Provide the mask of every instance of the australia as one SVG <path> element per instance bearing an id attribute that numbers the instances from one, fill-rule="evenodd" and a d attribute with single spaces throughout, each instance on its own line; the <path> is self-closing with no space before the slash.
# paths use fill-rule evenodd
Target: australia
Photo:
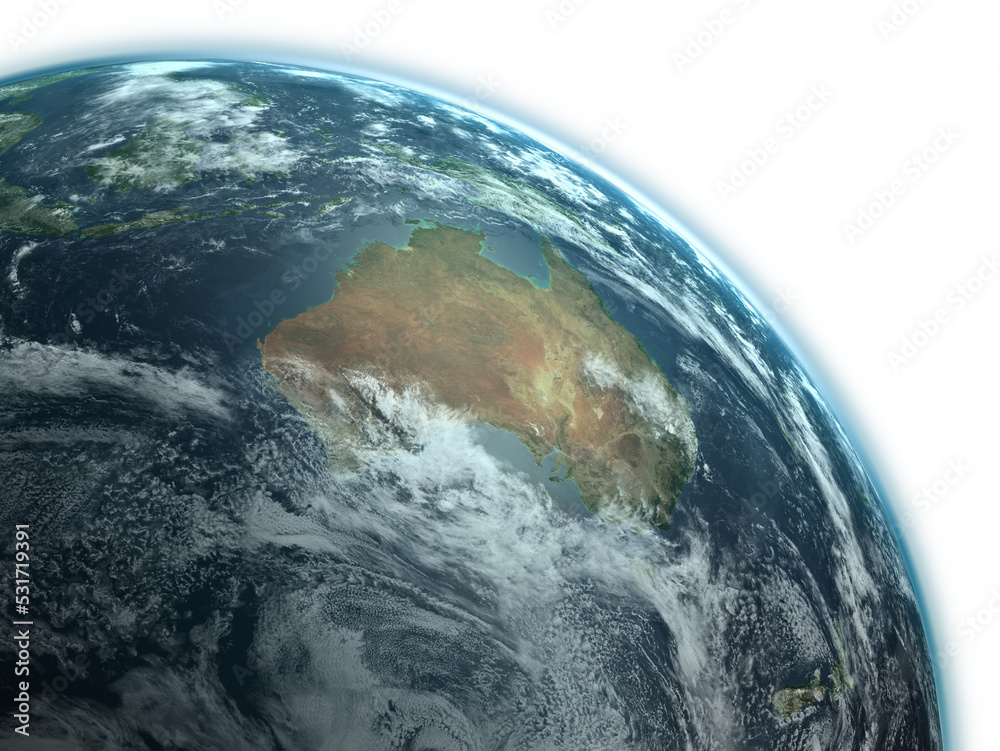
<path id="1" fill-rule="evenodd" d="M 428 432 L 464 424 L 488 424 L 516 435 L 539 464 L 554 453 L 557 464 L 579 488 L 584 505 L 600 517 L 641 527 L 668 528 L 678 496 L 693 474 L 698 444 L 688 405 L 636 338 L 613 319 L 587 278 L 571 266 L 545 237 L 541 249 L 551 282 L 546 289 L 493 261 L 483 233 L 422 221 L 402 249 L 375 241 L 362 246 L 350 265 L 335 272 L 335 291 L 330 301 L 282 321 L 258 343 L 263 365 L 279 390 L 323 442 L 330 465 L 342 471 L 359 471 L 385 451 L 416 451 Z"/>

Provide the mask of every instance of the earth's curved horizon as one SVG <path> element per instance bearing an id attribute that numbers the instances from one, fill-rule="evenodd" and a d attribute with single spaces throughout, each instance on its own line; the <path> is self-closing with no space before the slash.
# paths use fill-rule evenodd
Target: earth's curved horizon
<path id="1" fill-rule="evenodd" d="M 3 717 L 0 728 L 54 749 L 849 749 L 942 749 L 936 680 L 916 592 L 890 516 L 857 448 L 794 354 L 740 288 L 684 237 L 684 229 L 635 200 L 620 186 L 509 125 L 419 91 L 362 77 L 289 65 L 212 60 L 161 60 L 74 68 L 0 86 L 0 484 L 6 487 L 0 520 L 31 530 L 31 718 Z M 0 686 L 17 696 L 15 645 L 0 646 Z"/>

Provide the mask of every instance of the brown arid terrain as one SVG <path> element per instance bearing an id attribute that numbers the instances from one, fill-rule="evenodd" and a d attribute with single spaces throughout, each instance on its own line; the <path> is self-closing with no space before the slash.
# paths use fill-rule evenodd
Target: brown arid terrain
<path id="1" fill-rule="evenodd" d="M 404 249 L 373 241 L 362 248 L 348 268 L 337 271 L 333 299 L 282 322 L 259 343 L 264 368 L 276 379 L 276 386 L 323 440 L 332 466 L 354 472 L 385 451 L 416 450 L 430 431 L 471 423 L 487 423 L 516 435 L 539 463 L 555 451 L 557 463 L 578 486 L 585 506 L 605 519 L 666 528 L 679 493 L 693 473 L 697 444 L 688 406 L 634 336 L 613 320 L 586 277 L 570 266 L 545 238 L 541 247 L 552 278 L 547 290 L 489 260 L 483 233 L 423 222 Z"/>

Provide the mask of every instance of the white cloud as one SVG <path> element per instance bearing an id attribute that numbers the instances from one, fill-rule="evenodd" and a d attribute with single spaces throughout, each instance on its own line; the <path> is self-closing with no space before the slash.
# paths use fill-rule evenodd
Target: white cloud
<path id="1" fill-rule="evenodd" d="M 84 399 L 99 395 L 113 397 L 147 406 L 168 414 L 198 413 L 217 419 L 225 419 L 230 416 L 224 393 L 217 388 L 208 385 L 187 368 L 174 372 L 166 369 L 88 350 L 48 345 L 32 342 L 22 342 L 15 345 L 5 354 L 4 385 L 4 400 L 19 400 L 23 398 L 50 397 Z"/>
<path id="2" fill-rule="evenodd" d="M 138 76 L 161 76 L 169 74 L 201 69 L 215 66 L 215 63 L 204 61 L 150 61 L 129 64 L 123 67 L 131 74 Z"/>

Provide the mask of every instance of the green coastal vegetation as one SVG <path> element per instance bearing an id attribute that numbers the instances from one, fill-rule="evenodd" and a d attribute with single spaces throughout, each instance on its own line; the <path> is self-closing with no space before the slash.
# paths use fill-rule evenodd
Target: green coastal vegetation
<path id="1" fill-rule="evenodd" d="M 0 154 L 4 153 L 20 142 L 27 133 L 42 124 L 42 118 L 36 114 L 25 112 L 15 112 L 11 113 L 0 113 Z"/>
<path id="2" fill-rule="evenodd" d="M 86 167 L 86 174 L 99 183 L 112 186 L 122 193 L 173 183 L 180 185 L 198 178 L 196 167 L 199 158 L 196 140 L 188 135 L 182 124 L 164 117 L 158 117 L 123 146 L 110 152 L 104 161 Z"/>
<path id="3" fill-rule="evenodd" d="M 14 105 L 28 100 L 34 92 L 41 88 L 46 87 L 70 79 L 89 74 L 101 69 L 99 67 L 81 70 L 61 72 L 35 78 L 28 80 L 0 86 L 0 102 L 5 100 Z"/>

